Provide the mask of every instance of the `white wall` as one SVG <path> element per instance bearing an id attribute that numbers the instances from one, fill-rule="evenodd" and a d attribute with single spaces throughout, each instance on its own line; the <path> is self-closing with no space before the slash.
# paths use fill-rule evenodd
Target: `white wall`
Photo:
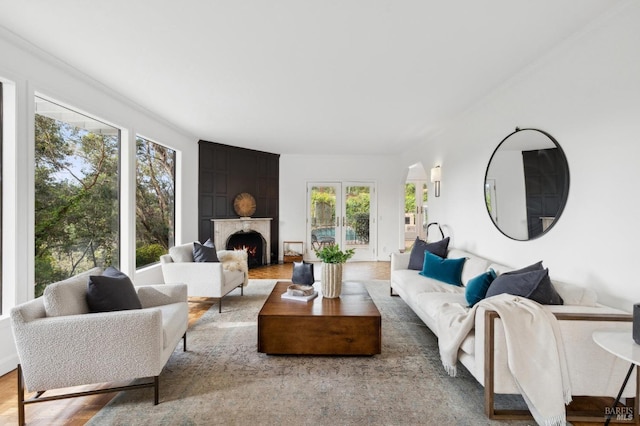
<path id="1" fill-rule="evenodd" d="M 197 173 L 198 155 L 197 139 L 180 131 L 129 103 L 121 97 L 90 80 L 7 32 L 0 29 L 0 79 L 13 82 L 14 98 L 17 113 L 15 117 L 7 116 L 5 120 L 11 120 L 9 127 L 15 127 L 15 136 L 4 139 L 3 212 L 3 314 L 0 318 L 0 375 L 15 368 L 17 360 L 8 318 L 9 308 L 33 297 L 34 275 L 34 199 L 33 176 L 34 163 L 33 120 L 33 98 L 35 93 L 46 95 L 123 129 L 122 159 L 128 159 L 135 155 L 135 135 L 139 134 L 178 150 L 177 191 L 176 209 L 178 213 L 176 224 L 176 242 L 197 239 Z M 132 194 L 122 201 L 124 217 L 122 225 L 123 240 L 121 269 L 135 278 L 136 283 L 149 280 L 148 276 L 157 277 L 157 270 L 150 268 L 138 275 L 135 271 L 135 211 L 131 205 L 135 200 Z M 123 185 L 134 190 L 135 164 L 123 164 L 121 179 Z"/>
<path id="2" fill-rule="evenodd" d="M 430 200 L 430 219 L 447 224 L 453 245 L 513 266 L 522 266 L 543 259 L 553 278 L 596 289 L 601 302 L 629 310 L 634 302 L 640 302 L 640 285 L 637 278 L 640 205 L 638 186 L 640 182 L 640 2 L 630 2 L 615 13 L 602 19 L 551 52 L 541 61 L 531 66 L 448 128 L 423 145 L 419 153 L 413 152 L 403 154 L 405 166 L 415 162 L 416 155 L 426 164 L 442 163 L 441 197 Z M 510 240 L 495 229 L 485 209 L 483 194 L 483 180 L 486 166 L 493 150 L 516 126 L 539 128 L 553 135 L 565 151 L 569 163 L 570 175 L 569 198 L 563 214 L 548 234 L 528 242 Z"/>
<path id="3" fill-rule="evenodd" d="M 330 156 L 280 155 L 280 202 L 279 211 L 280 249 L 284 240 L 304 241 L 306 233 L 306 190 L 308 182 L 368 181 L 377 183 L 377 239 L 376 256 L 377 260 L 389 260 L 390 253 L 399 249 L 399 230 L 404 216 L 399 215 L 401 196 L 404 192 L 404 181 L 407 171 L 398 166 L 396 156 L 374 156 L 370 155 L 348 156 Z M 306 243 L 305 250 L 310 249 Z"/>

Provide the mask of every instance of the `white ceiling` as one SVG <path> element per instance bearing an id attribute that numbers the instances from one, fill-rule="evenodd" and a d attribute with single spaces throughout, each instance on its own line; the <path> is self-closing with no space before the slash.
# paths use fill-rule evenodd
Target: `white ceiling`
<path id="1" fill-rule="evenodd" d="M 82 0 L 0 0 L 0 25 L 194 136 L 194 140 L 201 139 L 281 154 L 308 153 L 346 154 L 363 152 L 381 154 L 395 153 L 427 138 L 533 61 L 624 0 L 231 0 L 112 0 L 97 2 Z"/>

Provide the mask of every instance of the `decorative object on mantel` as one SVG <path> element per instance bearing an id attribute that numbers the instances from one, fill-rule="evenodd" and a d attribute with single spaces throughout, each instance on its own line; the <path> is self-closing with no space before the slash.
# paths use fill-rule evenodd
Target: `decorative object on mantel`
<path id="1" fill-rule="evenodd" d="M 344 251 L 340 250 L 339 245 L 336 244 L 327 246 L 315 251 L 316 256 L 322 261 L 321 282 L 321 289 L 324 298 L 336 298 L 340 296 L 342 287 L 342 265 L 355 254 L 355 249 L 348 249 Z"/>
<path id="2" fill-rule="evenodd" d="M 254 197 L 248 193 L 244 192 L 237 195 L 234 200 L 234 209 L 237 214 L 241 217 L 250 217 L 255 213 L 256 209 L 256 202 Z"/>
<path id="3" fill-rule="evenodd" d="M 294 300 L 307 301 L 311 300 L 316 297 L 317 297 L 318 293 L 313 286 L 301 285 L 293 284 L 288 287 L 286 292 L 281 295 L 281 298 L 285 299 Z"/>

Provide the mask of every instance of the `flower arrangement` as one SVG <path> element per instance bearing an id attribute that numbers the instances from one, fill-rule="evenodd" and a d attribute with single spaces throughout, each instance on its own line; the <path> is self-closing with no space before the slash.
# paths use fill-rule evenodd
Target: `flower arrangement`
<path id="1" fill-rule="evenodd" d="M 355 254 L 355 249 L 349 249 L 342 251 L 338 244 L 333 244 L 325 246 L 318 250 L 314 250 L 316 255 L 322 262 L 327 263 L 337 264 L 344 263 L 349 259 Z"/>

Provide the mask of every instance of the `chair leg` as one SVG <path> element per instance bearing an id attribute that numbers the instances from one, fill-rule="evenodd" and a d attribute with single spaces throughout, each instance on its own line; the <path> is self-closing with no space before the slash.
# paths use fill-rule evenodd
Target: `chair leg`
<path id="1" fill-rule="evenodd" d="M 243 296 L 243 293 L 244 285 L 242 285 L 240 286 L 241 290 L 241 296 Z"/>
<path id="2" fill-rule="evenodd" d="M 222 297 L 220 297 L 219 300 L 219 313 L 221 313 L 222 309 Z"/>
<path id="3" fill-rule="evenodd" d="M 18 425 L 23 426 L 25 423 L 25 417 L 24 396 L 24 392 L 25 392 L 22 373 L 21 365 L 19 363 L 17 366 L 17 386 L 18 408 Z"/>
<path id="4" fill-rule="evenodd" d="M 159 376 L 154 376 L 154 405 L 158 405 L 159 403 Z"/>
<path id="5" fill-rule="evenodd" d="M 185 332 L 183 336 L 183 352 L 186 352 L 187 350 L 187 333 Z"/>

